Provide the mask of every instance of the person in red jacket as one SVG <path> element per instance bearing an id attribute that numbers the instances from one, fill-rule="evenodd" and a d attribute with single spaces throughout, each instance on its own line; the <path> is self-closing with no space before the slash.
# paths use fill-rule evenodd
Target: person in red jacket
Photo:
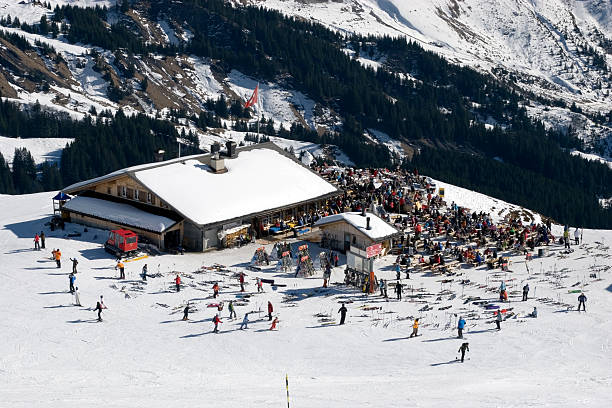
<path id="1" fill-rule="evenodd" d="M 269 330 L 276 330 L 276 326 L 278 322 L 278 318 L 276 316 L 272 322 L 271 326 Z"/>
<path id="2" fill-rule="evenodd" d="M 217 313 L 213 319 L 214 327 L 213 333 L 218 333 L 218 324 L 223 322 L 220 319 L 218 314 Z"/>
<path id="3" fill-rule="evenodd" d="M 175 277 L 176 291 L 178 292 L 180 291 L 180 287 L 181 281 L 180 277 L 177 273 L 176 279 Z"/>
<path id="4" fill-rule="evenodd" d="M 273 306 L 272 305 L 270 301 L 268 301 L 268 313 L 269 321 L 273 320 L 272 319 Z"/>
<path id="5" fill-rule="evenodd" d="M 219 287 L 218 283 L 215 283 L 213 286 L 213 298 L 216 298 L 218 296 L 219 292 Z"/>

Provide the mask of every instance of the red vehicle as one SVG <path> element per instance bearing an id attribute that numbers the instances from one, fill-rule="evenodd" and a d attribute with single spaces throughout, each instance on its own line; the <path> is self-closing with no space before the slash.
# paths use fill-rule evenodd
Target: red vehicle
<path id="1" fill-rule="evenodd" d="M 122 230 L 114 230 L 110 231 L 109 236 L 104 245 L 106 251 L 118 257 L 121 257 L 135 253 L 138 248 L 138 235 L 130 230 Z"/>

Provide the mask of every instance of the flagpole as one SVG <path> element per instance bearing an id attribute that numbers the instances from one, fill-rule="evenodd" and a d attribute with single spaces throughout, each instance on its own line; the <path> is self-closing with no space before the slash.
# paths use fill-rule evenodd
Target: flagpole
<path id="1" fill-rule="evenodd" d="M 259 130 L 260 122 L 260 118 L 261 112 L 259 104 L 259 95 L 257 95 L 257 111 L 258 116 L 257 121 L 257 140 L 259 140 L 260 128 Z M 257 85 L 256 89 L 258 89 L 259 83 L 257 83 Z"/>

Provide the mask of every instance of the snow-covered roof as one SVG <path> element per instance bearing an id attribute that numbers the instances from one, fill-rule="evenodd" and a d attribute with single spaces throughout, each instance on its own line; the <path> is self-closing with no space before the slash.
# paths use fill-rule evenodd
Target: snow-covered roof
<path id="1" fill-rule="evenodd" d="M 155 232 L 162 232 L 174 225 L 177 222 L 169 218 L 153 214 L 139 209 L 129 204 L 120 203 L 89 197 L 78 196 L 68 201 L 62 208 L 82 214 L 104 219 L 120 224 Z"/>
<path id="2" fill-rule="evenodd" d="M 350 224 L 372 240 L 379 240 L 399 233 L 399 231 L 377 216 L 371 213 L 366 213 L 366 216 L 362 216 L 361 212 L 345 212 L 324 217 L 318 220 L 315 224 L 315 226 L 320 226 L 342 221 L 344 221 Z M 370 225 L 371 229 L 367 230 L 367 218 L 370 217 Z"/>
<path id="3" fill-rule="evenodd" d="M 296 161 L 277 150 L 271 143 L 269 148 L 261 145 L 256 148 L 238 150 L 239 154 L 234 158 L 225 158 L 225 165 L 227 172 L 219 174 L 212 173 L 209 168 L 199 160 L 191 159 L 134 171 L 132 176 L 176 211 L 196 224 L 205 225 L 234 219 L 265 211 L 283 207 L 318 198 L 338 191 L 336 187 Z"/>

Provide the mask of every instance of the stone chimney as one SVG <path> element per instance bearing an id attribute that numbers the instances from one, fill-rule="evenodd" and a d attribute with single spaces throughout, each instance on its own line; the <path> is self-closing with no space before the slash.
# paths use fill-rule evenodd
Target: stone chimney
<path id="1" fill-rule="evenodd" d="M 223 173 L 227 172 L 227 168 L 226 168 L 224 163 L 224 159 L 220 157 L 218 151 L 211 156 L 210 161 L 210 166 L 214 173 L 216 174 Z"/>
<path id="2" fill-rule="evenodd" d="M 366 230 L 371 230 L 370 219 L 370 217 L 367 217 L 366 220 Z"/>
<path id="3" fill-rule="evenodd" d="M 227 141 L 226 144 L 226 156 L 229 158 L 234 158 L 237 156 L 236 152 L 236 148 L 237 146 L 235 142 L 231 141 Z"/>

